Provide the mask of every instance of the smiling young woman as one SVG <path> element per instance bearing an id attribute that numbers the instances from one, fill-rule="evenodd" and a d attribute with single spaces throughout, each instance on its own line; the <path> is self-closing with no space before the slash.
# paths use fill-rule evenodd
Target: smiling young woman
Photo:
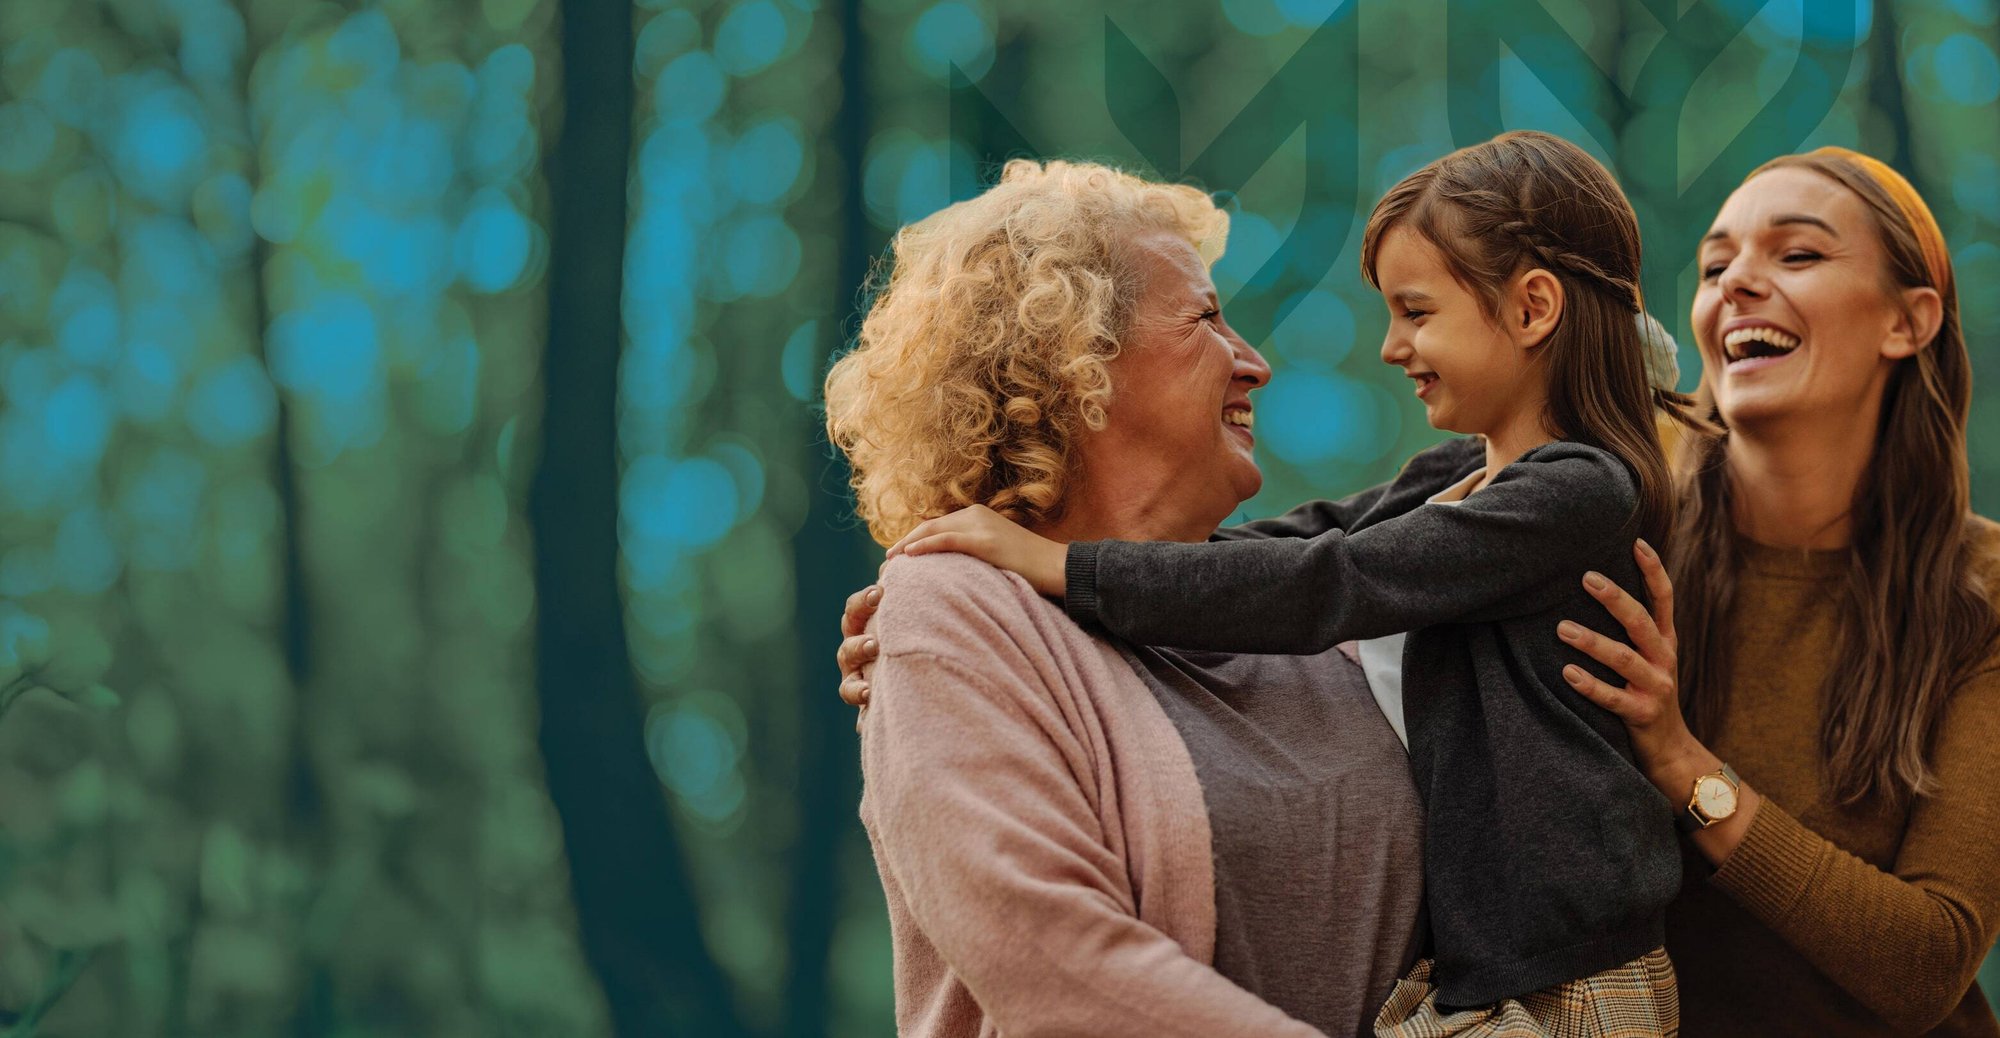
<path id="1" fill-rule="evenodd" d="M 2000 526 L 1971 513 L 1966 448 L 1971 376 L 1949 255 L 1935 220 L 1909 183 L 1877 160 L 1841 149 L 1824 149 L 1762 166 L 1727 201 L 1702 245 L 1693 325 L 1704 363 L 1704 388 L 1726 433 L 1694 451 L 1668 574 L 1643 557 L 1658 620 L 1612 586 L 1598 595 L 1625 622 L 1637 653 L 1612 647 L 1584 631 L 1563 636 L 1627 678 L 1623 690 L 1584 677 L 1577 687 L 1627 720 L 1641 764 L 1692 829 L 1686 887 L 1668 912 L 1668 946 L 1681 976 L 1685 1028 L 1696 1035 L 2000 1036 L 2000 1023 L 1973 979 L 2000 922 L 2000 655 L 1996 655 L 1996 590 L 2000 590 Z"/>

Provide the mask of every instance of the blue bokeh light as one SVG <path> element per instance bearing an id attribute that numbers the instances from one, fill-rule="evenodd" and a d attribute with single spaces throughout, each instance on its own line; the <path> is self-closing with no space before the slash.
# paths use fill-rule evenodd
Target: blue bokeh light
<path id="1" fill-rule="evenodd" d="M 693 51 L 674 60 L 663 69 L 654 86 L 654 105 L 661 118 L 696 121 L 708 118 L 719 108 L 726 89 L 721 68 L 713 57 L 705 51 Z"/>
<path id="2" fill-rule="evenodd" d="M 714 460 L 703 458 L 676 460 L 657 454 L 648 454 L 631 461 L 626 470 L 621 487 L 621 519 L 628 538 L 689 550 L 703 550 L 722 538 L 736 522 L 739 493 L 729 470 Z"/>
<path id="3" fill-rule="evenodd" d="M 338 408 L 358 404 L 375 390 L 380 376 L 380 347 L 378 323 L 367 301 L 349 293 L 329 293 L 316 300 L 309 308 L 280 315 L 270 329 L 272 376 L 278 384 L 292 392 L 320 399 Z"/>
<path id="4" fill-rule="evenodd" d="M 148 339 L 139 339 L 127 345 L 112 376 L 113 391 L 121 411 L 128 419 L 143 424 L 157 423 L 173 412 L 182 375 L 172 354 L 158 344 Z"/>
<path id="5" fill-rule="evenodd" d="M 534 227 L 503 193 L 487 190 L 476 195 L 458 229 L 455 245 L 455 257 L 460 275 L 470 287 L 482 292 L 497 293 L 514 286 L 527 268 L 534 246 Z"/>
<path id="6" fill-rule="evenodd" d="M 102 65 L 89 51 L 75 48 L 65 48 L 48 57 L 32 93 L 56 119 L 67 125 L 80 127 L 88 122 L 102 97 L 105 75 Z"/>
<path id="7" fill-rule="evenodd" d="M 782 292 L 797 275 L 803 256 L 802 246 L 796 233 L 780 218 L 773 214 L 760 214 L 736 222 L 726 233 L 721 256 L 729 294 L 734 296 L 769 297 Z"/>
<path id="8" fill-rule="evenodd" d="M 114 153 L 121 184 L 135 195 L 165 207 L 180 207 L 204 170 L 209 137 L 200 114 L 199 102 L 184 89 L 143 73 L 127 77 L 127 85 L 133 96 L 124 108 Z"/>
<path id="9" fill-rule="evenodd" d="M 98 464 L 109 441 L 115 414 L 110 396 L 94 378 L 81 372 L 65 379 L 40 401 L 44 444 L 51 454 L 51 462 L 57 465 L 90 468 Z"/>
<path id="10" fill-rule="evenodd" d="M 1311 464 L 1334 460 L 1361 463 L 1377 461 L 1390 446 L 1390 431 L 1395 422 L 1369 387 L 1335 374 L 1297 370 L 1276 378 L 1256 397 L 1259 436 L 1281 460 L 1293 464 Z"/>
<path id="11" fill-rule="evenodd" d="M 746 76 L 767 68 L 785 52 L 788 34 L 785 17 L 776 5 L 766 0 L 751 0 L 735 7 L 724 17 L 715 34 L 714 52 L 721 66 L 733 75 Z"/>
<path id="12" fill-rule="evenodd" d="M 1971 107 L 1990 105 L 2000 97 L 2000 60 L 1986 43 L 1965 32 L 1954 34 L 1939 42 L 1932 53 L 1935 79 L 1943 96 L 1954 103 Z"/>
<path id="13" fill-rule="evenodd" d="M 944 0 L 928 9 L 916 19 L 908 35 L 906 50 L 911 63 L 926 74 L 940 80 L 948 79 L 952 67 L 956 65 L 970 80 L 977 81 L 990 69 L 994 55 L 993 32 L 986 19 L 979 11 L 959 0 Z"/>
<path id="14" fill-rule="evenodd" d="M 327 55 L 337 64 L 360 72 L 369 79 L 385 76 L 393 70 L 400 57 L 400 46 L 394 26 L 384 12 L 368 8 L 349 16 L 334 32 L 327 41 Z"/>
<path id="15" fill-rule="evenodd" d="M 115 292 L 108 279 L 95 269 L 75 263 L 65 274 L 52 296 L 51 316 L 56 326 L 56 343 L 63 353 L 76 362 L 95 367 L 107 366 L 116 359 L 121 322 Z"/>
<path id="16" fill-rule="evenodd" d="M 210 369 L 197 383 L 187 398 L 188 425 L 205 441 L 219 447 L 232 447 L 249 443 L 265 435 L 274 425 L 277 407 L 275 392 L 263 367 L 254 358 L 243 356 Z"/>
<path id="17" fill-rule="evenodd" d="M 1340 362 L 1354 346 L 1356 324 L 1353 311 L 1339 295 L 1323 289 L 1314 289 L 1294 296 L 1288 303 L 1288 309 L 1271 334 L 1271 349 L 1287 364 L 1330 368 Z"/>
<path id="18" fill-rule="evenodd" d="M 819 325 L 817 320 L 808 320 L 798 326 L 786 340 L 780 354 L 780 375 L 787 390 L 797 401 L 810 402 L 816 399 L 819 389 L 816 366 Z"/>
<path id="19" fill-rule="evenodd" d="M 1285 29 L 1290 21 L 1274 0 L 1223 0 L 1221 7 L 1224 16 L 1232 25 L 1246 33 L 1255 36 L 1269 36 Z"/>
<path id="20" fill-rule="evenodd" d="M 740 200 L 757 204 L 770 204 L 779 201 L 797 181 L 803 164 L 804 150 L 796 123 L 789 119 L 779 118 L 761 122 L 745 131 L 736 141 L 729 154 L 729 187 Z"/>

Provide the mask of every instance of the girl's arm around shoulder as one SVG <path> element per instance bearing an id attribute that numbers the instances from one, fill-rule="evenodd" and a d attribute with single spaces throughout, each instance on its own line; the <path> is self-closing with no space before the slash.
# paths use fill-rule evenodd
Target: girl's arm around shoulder
<path id="1" fill-rule="evenodd" d="M 1306 502 L 1279 516 L 1219 529 L 1210 540 L 1241 540 L 1276 537 L 1312 537 L 1331 530 L 1349 530 L 1400 486 L 1412 483 L 1447 483 L 1475 465 L 1483 455 L 1483 442 L 1475 437 L 1461 437 L 1433 446 L 1412 457 L 1394 480 L 1358 492 L 1340 500 L 1318 500 Z"/>
<path id="2" fill-rule="evenodd" d="M 1443 623 L 1477 622 L 1540 612 L 1569 595 L 1590 559 L 1624 543 L 1637 500 L 1636 484 L 1623 463 L 1606 451 L 1560 441 L 1527 453 L 1458 505 L 1425 505 L 1354 531 L 1331 530 L 1314 537 L 1197 544 L 1098 542 L 1071 544 L 1066 561 L 1066 608 L 1080 622 L 1096 623 L 1133 642 L 1225 651 L 1297 654 L 1319 653 L 1344 640 L 1382 636 Z"/>

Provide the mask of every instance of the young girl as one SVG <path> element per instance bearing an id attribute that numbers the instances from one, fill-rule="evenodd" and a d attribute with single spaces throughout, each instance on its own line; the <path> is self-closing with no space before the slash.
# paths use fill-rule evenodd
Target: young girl
<path id="1" fill-rule="evenodd" d="M 1620 629 L 1585 591 L 1585 581 L 1644 586 L 1630 552 L 1634 536 L 1662 544 L 1671 506 L 1669 480 L 1654 421 L 1659 407 L 1677 415 L 1684 399 L 1649 384 L 1640 334 L 1640 247 L 1635 213 L 1607 171 L 1573 144 L 1542 133 L 1511 133 L 1447 156 L 1406 178 L 1379 202 L 1364 233 L 1362 268 L 1391 310 L 1381 357 L 1410 376 L 1432 426 L 1468 435 L 1417 455 L 1395 481 L 1338 502 L 1317 502 L 1206 544 L 1047 541 L 979 507 L 924 522 L 889 552 L 962 551 L 1021 574 L 1042 593 L 1063 596 L 1069 615 L 1132 642 L 1192 649 L 1307 655 L 1354 639 L 1372 689 L 1405 738 L 1426 808 L 1425 874 L 1434 963 L 1421 964 L 1383 1011 L 1377 1034 L 1668 1034 L 1678 1026 L 1672 970 L 1663 949 L 1662 911 L 1681 881 L 1672 807 L 1635 766 L 1624 725 L 1571 687 L 1585 673 L 1611 673 L 1564 643 L 1563 616 L 1592 616 L 1599 632 L 1616 638 Z"/>

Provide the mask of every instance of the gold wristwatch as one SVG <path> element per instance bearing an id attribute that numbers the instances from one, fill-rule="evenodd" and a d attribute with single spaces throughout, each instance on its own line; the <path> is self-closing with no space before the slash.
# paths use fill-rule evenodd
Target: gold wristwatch
<path id="1" fill-rule="evenodd" d="M 1693 782 L 1690 798 L 1685 807 L 1676 816 L 1677 825 L 1681 832 L 1694 833 L 1733 816 L 1738 809 L 1741 780 L 1726 762 L 1719 770 L 1699 776 Z"/>

